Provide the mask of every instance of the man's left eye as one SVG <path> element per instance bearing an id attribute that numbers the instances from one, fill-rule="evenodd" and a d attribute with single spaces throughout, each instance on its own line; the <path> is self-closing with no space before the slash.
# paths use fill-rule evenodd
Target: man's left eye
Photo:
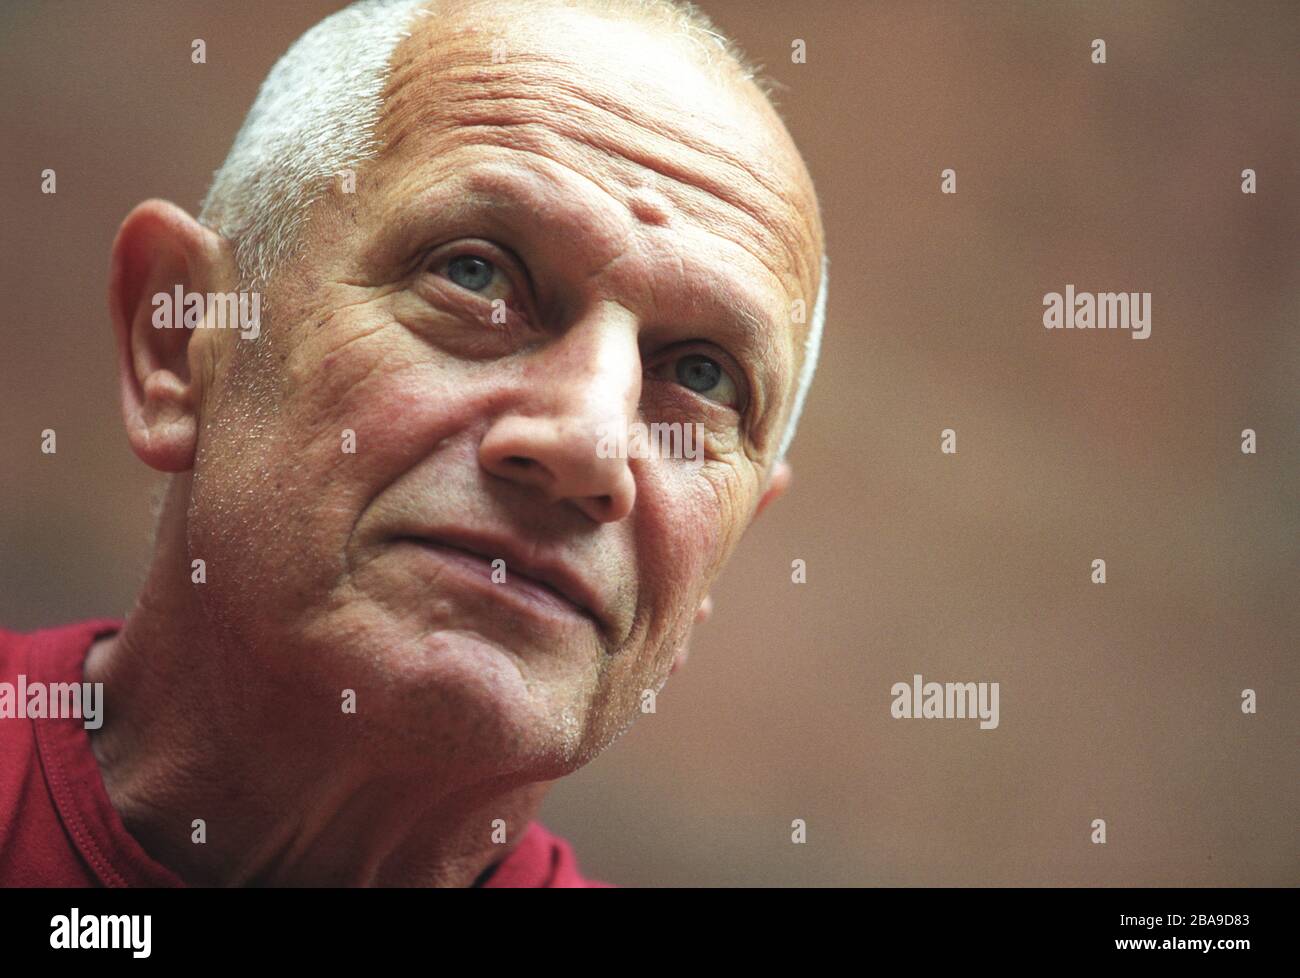
<path id="1" fill-rule="evenodd" d="M 651 371 L 659 379 L 671 380 L 709 400 L 739 410 L 741 397 L 738 385 L 719 360 L 699 353 L 689 353 L 671 358 Z"/>
<path id="2" fill-rule="evenodd" d="M 481 295 L 490 300 L 497 299 L 508 300 L 512 291 L 508 276 L 491 261 L 474 254 L 460 254 L 445 262 L 439 272 L 446 278 L 458 286 Z"/>

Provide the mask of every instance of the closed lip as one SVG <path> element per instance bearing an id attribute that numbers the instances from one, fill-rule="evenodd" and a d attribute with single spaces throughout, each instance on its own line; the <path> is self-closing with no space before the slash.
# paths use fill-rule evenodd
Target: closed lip
<path id="1" fill-rule="evenodd" d="M 609 621 L 607 608 L 598 588 L 570 562 L 556 555 L 541 554 L 510 535 L 466 531 L 456 528 L 421 531 L 402 535 L 398 538 L 419 544 L 440 546 L 463 552 L 489 563 L 497 557 L 505 561 L 508 583 L 512 576 L 522 577 L 544 590 L 556 595 L 583 615 L 593 620 L 600 629 L 607 630 Z"/>

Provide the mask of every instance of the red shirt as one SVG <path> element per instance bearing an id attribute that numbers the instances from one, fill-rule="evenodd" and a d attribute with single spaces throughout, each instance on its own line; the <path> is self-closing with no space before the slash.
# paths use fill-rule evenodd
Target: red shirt
<path id="1" fill-rule="evenodd" d="M 0 886 L 85 887 L 108 886 L 185 887 L 183 879 L 148 855 L 126 829 L 109 799 L 82 719 L 58 718 L 0 717 Z M 18 676 L 25 675 L 27 684 L 82 683 L 85 658 L 94 640 L 120 630 L 120 621 L 94 620 L 23 635 L 0 629 L 0 681 L 18 690 Z M 486 887 L 555 888 L 603 887 L 612 885 L 583 878 L 569 843 L 532 821 L 518 845 L 481 885 Z"/>

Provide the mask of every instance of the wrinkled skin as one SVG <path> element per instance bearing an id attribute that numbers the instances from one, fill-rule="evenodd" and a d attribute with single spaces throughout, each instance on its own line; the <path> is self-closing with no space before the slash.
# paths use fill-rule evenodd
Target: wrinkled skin
<path id="1" fill-rule="evenodd" d="M 679 665 L 711 584 L 755 515 L 785 488 L 789 471 L 774 459 L 791 405 L 806 326 L 790 324 L 791 303 L 814 298 L 823 239 L 811 183 L 785 128 L 754 86 L 700 63 L 696 50 L 657 27 L 568 9 L 522 19 L 487 4 L 421 27 L 396 50 L 380 131 L 383 153 L 358 167 L 355 195 L 334 188 L 311 208 L 296 258 L 265 287 L 262 336 L 252 343 L 227 330 L 152 330 L 149 297 L 180 282 L 195 292 L 237 288 L 232 245 L 169 204 L 146 201 L 126 220 L 115 244 L 112 301 L 120 350 L 127 431 L 137 455 L 173 474 L 148 585 L 122 633 L 92 650 L 86 678 L 107 682 L 106 723 L 92 741 L 114 804 L 149 852 L 196 883 L 469 884 L 504 853 L 490 838 L 492 819 L 505 819 L 513 843 L 551 782 L 587 762 L 622 732 Z M 475 583 L 473 567 L 411 540 L 450 529 L 507 537 L 527 560 L 562 563 L 586 583 L 581 607 Z M 601 458 L 596 447 L 601 424 L 699 422 L 706 433 L 703 460 Z M 683 384 L 676 368 L 689 355 L 709 357 L 727 377 L 703 392 Z M 209 845 L 190 845 L 190 818 L 208 818 Z M 492 38 L 508 38 L 507 59 L 491 63 Z M 205 560 L 207 582 L 191 584 L 192 560 Z M 355 691 L 356 713 L 341 711 L 343 690 Z"/>

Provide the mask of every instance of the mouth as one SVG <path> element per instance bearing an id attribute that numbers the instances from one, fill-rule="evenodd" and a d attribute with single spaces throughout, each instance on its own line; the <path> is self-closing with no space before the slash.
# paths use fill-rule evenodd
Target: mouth
<path id="1" fill-rule="evenodd" d="M 595 626 L 600 634 L 607 634 L 608 626 L 597 591 L 571 566 L 556 558 L 527 553 L 520 543 L 509 538 L 472 535 L 457 531 L 400 535 L 395 542 L 414 546 L 443 563 L 462 572 L 469 584 L 498 598 L 520 604 L 548 616 L 578 617 Z"/>

